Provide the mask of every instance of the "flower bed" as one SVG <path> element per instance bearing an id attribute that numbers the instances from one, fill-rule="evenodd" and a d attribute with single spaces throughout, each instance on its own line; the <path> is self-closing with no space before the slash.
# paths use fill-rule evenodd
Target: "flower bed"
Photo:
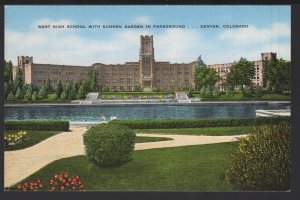
<path id="1" fill-rule="evenodd" d="M 175 99 L 175 95 L 173 94 L 153 94 L 135 95 L 122 95 L 116 94 L 118 95 L 110 94 L 99 95 L 99 99 L 104 100 L 139 100 L 144 99 L 142 100 L 159 99 Z"/>
<path id="2" fill-rule="evenodd" d="M 37 181 L 26 182 L 22 184 L 18 184 L 15 189 L 19 191 L 46 191 L 44 190 L 51 191 L 86 191 L 86 189 L 84 185 L 82 180 L 81 180 L 79 175 L 74 176 L 70 176 L 66 173 L 57 173 L 54 175 L 49 180 L 49 188 L 46 188 L 40 179 L 35 180 Z"/>
<path id="3" fill-rule="evenodd" d="M 5 146 L 14 145 L 23 141 L 23 139 L 24 141 L 27 135 L 27 132 L 25 131 L 19 131 L 18 133 L 14 134 L 9 134 L 4 137 L 4 142 Z"/>

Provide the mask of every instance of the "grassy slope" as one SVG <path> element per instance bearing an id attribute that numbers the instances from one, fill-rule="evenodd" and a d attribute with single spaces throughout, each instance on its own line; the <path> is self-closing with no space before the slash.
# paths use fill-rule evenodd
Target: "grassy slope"
<path id="1" fill-rule="evenodd" d="M 85 185 L 89 191 L 180 191 L 230 191 L 231 187 L 225 178 L 225 174 L 228 163 L 228 158 L 233 148 L 237 147 L 237 142 L 214 144 L 183 147 L 146 150 L 134 152 L 133 160 L 120 167 L 110 168 L 99 168 L 87 160 L 85 156 L 78 156 L 59 160 L 46 166 L 25 180 L 30 181 L 40 178 L 47 188 L 48 180 L 55 172 L 67 172 L 71 175 L 80 175 Z"/>
<path id="2" fill-rule="evenodd" d="M 236 127 L 217 127 L 197 128 L 190 128 L 170 129 L 137 129 L 136 132 L 151 133 L 162 133 L 171 134 L 190 135 L 213 135 L 217 136 L 224 135 L 235 135 L 244 134 L 254 129 L 253 128 L 252 126 L 238 126 Z"/>

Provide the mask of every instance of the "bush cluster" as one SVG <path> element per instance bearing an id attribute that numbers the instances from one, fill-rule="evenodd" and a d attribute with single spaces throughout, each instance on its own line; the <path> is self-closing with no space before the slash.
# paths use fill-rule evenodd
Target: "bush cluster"
<path id="1" fill-rule="evenodd" d="M 285 122 L 277 125 L 272 125 L 257 127 L 254 132 L 241 139 L 239 146 L 236 151 L 232 154 L 231 164 L 227 173 L 227 178 L 235 190 L 242 190 L 251 191 L 255 190 L 266 191 L 286 191 L 290 189 L 291 157 L 291 133 L 290 124 Z"/>
<path id="2" fill-rule="evenodd" d="M 208 119 L 210 118 L 190 119 L 153 119 L 131 120 L 122 120 L 112 121 L 108 124 L 118 124 L 127 126 L 133 129 L 151 129 L 184 128 L 190 128 L 213 127 L 217 127 L 240 126 L 258 125 L 269 124 L 277 124 L 282 121 L 290 121 L 290 117 L 257 117 L 255 118 L 220 118 L 216 119 L 214 118 Z"/>
<path id="3" fill-rule="evenodd" d="M 88 158 L 90 160 L 99 166 L 104 167 L 119 166 L 131 160 L 134 149 L 135 139 L 135 134 L 132 129 L 128 128 L 128 127 L 116 124 L 103 124 L 90 128 L 83 136 L 85 147 L 85 151 Z"/>
<path id="4" fill-rule="evenodd" d="M 5 121 L 5 125 L 4 129 L 7 130 L 28 130 L 47 131 L 68 131 L 69 129 L 69 121 L 51 120 L 27 120 L 17 121 L 13 120 L 11 121 Z"/>

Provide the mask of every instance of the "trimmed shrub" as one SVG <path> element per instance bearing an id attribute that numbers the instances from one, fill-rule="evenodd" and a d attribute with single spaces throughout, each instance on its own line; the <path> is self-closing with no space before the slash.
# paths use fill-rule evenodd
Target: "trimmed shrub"
<path id="1" fill-rule="evenodd" d="M 135 139 L 135 134 L 132 129 L 125 126 L 114 124 L 103 124 L 90 128 L 83 136 L 85 147 L 85 151 L 88 158 L 90 160 L 100 167 L 106 167 L 119 166 L 131 160 L 134 149 Z"/>
<path id="2" fill-rule="evenodd" d="M 130 120 L 117 120 L 109 122 L 109 124 L 118 124 L 127 126 L 133 129 L 158 129 L 179 128 L 190 128 L 213 127 L 217 127 L 240 126 L 260 125 L 267 124 L 277 124 L 283 121 L 290 122 L 290 117 L 256 117 L 254 118 L 214 118 L 184 119 L 152 119 Z"/>
<path id="3" fill-rule="evenodd" d="M 17 121 L 11 120 L 13 121 L 5 121 L 5 130 L 28 130 L 47 131 L 68 131 L 69 129 L 69 121 L 49 120 L 27 120 Z"/>
<path id="4" fill-rule="evenodd" d="M 235 190 L 244 190 L 251 191 L 255 190 L 266 191 L 286 191 L 290 189 L 291 161 L 291 131 L 289 123 L 281 123 L 277 125 L 257 127 L 254 132 L 243 138 L 242 137 L 238 148 L 232 155 L 232 159 L 231 164 L 226 176 L 228 180 L 232 185 Z"/>

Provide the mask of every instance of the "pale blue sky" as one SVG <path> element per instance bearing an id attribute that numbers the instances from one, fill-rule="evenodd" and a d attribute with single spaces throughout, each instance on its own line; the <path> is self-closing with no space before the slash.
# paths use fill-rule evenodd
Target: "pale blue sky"
<path id="1" fill-rule="evenodd" d="M 279 57 L 290 60 L 290 29 L 291 17 L 290 6 L 5 6 L 5 58 L 16 62 L 17 55 L 28 55 L 34 57 L 34 62 L 45 63 L 89 65 L 96 62 L 111 63 L 123 63 L 127 61 L 138 61 L 139 35 L 144 34 L 150 34 L 154 36 L 155 57 L 156 61 L 186 62 L 193 62 L 200 54 L 207 64 L 231 62 L 238 59 L 242 56 L 250 60 L 259 60 L 261 52 L 277 52 Z M 138 24 L 147 25 L 182 24 L 188 27 L 208 24 L 216 24 L 222 27 L 218 29 L 204 29 L 196 28 L 174 29 L 123 29 L 65 29 L 61 30 L 47 29 L 41 30 L 37 28 L 38 24 L 76 24 L 81 25 L 98 24 L 117 25 Z M 248 25 L 249 29 L 225 29 L 221 26 L 227 25 L 244 24 Z"/>

